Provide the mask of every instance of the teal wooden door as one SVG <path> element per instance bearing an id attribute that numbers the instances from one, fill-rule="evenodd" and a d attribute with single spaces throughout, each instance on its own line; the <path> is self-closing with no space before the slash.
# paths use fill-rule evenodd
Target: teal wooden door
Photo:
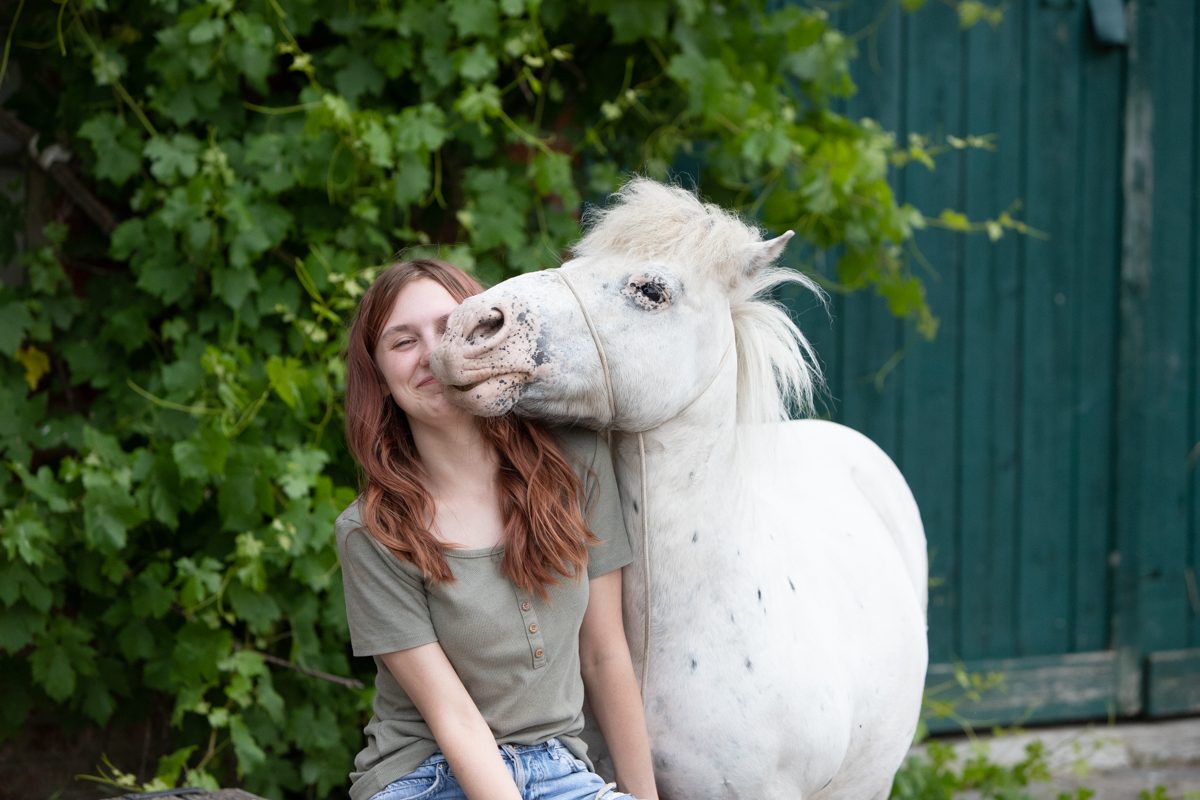
<path id="1" fill-rule="evenodd" d="M 878 298 L 834 297 L 833 321 L 796 305 L 828 368 L 831 416 L 870 435 L 894 457 L 913 487 L 927 528 L 931 556 L 930 695 L 941 700 L 964 694 L 954 680 L 956 670 L 1003 673 L 1004 684 L 958 707 L 975 722 L 1028 722 L 1200 711 L 1200 469 L 1200 256 L 1196 232 L 1200 229 L 1200 17 L 1194 0 L 1138 0 L 1127 6 L 1128 45 L 1099 41 L 1095 13 L 1121 23 L 1121 4 L 1096 0 L 1040 0 L 1006 4 L 1004 24 L 961 32 L 952 8 L 936 3 L 905 17 L 889 3 L 861 0 L 836 13 L 841 29 L 859 36 L 858 93 L 847 109 L 905 135 L 995 134 L 995 150 L 954 153 L 940 158 L 935 171 L 912 165 L 894 176 L 902 198 L 932 215 L 953 207 L 980 221 L 1010 209 L 1045 236 L 1007 237 L 996 243 L 932 229 L 921 233 L 914 255 L 942 329 L 931 344 L 892 320 Z M 818 259 L 815 267 L 833 277 L 833 265 Z"/>

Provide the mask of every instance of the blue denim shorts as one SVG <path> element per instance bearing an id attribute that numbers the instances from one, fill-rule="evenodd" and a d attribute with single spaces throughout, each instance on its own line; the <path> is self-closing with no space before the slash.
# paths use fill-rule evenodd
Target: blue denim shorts
<path id="1" fill-rule="evenodd" d="M 524 800 L 616 800 L 633 796 L 615 790 L 579 760 L 556 738 L 533 745 L 500 745 L 500 753 Z M 411 772 L 394 781 L 373 796 L 369 800 L 468 800 L 444 756 L 438 751 Z"/>

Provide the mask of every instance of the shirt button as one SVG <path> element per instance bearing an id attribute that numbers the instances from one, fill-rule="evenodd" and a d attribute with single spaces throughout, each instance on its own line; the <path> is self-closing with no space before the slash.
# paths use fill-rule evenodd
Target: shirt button
<path id="1" fill-rule="evenodd" d="M 521 611 L 529 611 L 531 607 L 531 602 L 525 601 L 520 604 Z"/>
<path id="2" fill-rule="evenodd" d="M 535 623 L 531 623 L 528 627 L 529 633 L 537 633 L 538 629 L 538 625 Z"/>
<path id="3" fill-rule="evenodd" d="M 542 658 L 544 654 L 544 650 L 541 648 L 536 648 L 534 653 L 535 658 Z"/>

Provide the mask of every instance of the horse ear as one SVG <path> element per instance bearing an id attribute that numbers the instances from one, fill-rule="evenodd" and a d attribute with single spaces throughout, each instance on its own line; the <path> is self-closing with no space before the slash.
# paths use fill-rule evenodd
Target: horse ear
<path id="1" fill-rule="evenodd" d="M 788 230 L 783 234 L 772 239 L 751 245 L 751 254 L 747 266 L 747 272 L 752 273 L 774 262 L 782 252 L 789 241 L 794 235 L 794 231 Z"/>

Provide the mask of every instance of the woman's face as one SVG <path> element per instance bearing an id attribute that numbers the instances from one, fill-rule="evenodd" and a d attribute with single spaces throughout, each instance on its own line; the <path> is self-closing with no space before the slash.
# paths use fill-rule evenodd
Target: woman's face
<path id="1" fill-rule="evenodd" d="M 467 414 L 445 400 L 441 385 L 434 378 L 429 368 L 428 355 L 440 341 L 445 330 L 447 317 L 459 305 L 452 295 L 436 281 L 426 278 L 418 278 L 408 283 L 400 290 L 375 346 L 374 359 L 395 402 L 411 421 L 434 422 L 439 419 Z"/>

